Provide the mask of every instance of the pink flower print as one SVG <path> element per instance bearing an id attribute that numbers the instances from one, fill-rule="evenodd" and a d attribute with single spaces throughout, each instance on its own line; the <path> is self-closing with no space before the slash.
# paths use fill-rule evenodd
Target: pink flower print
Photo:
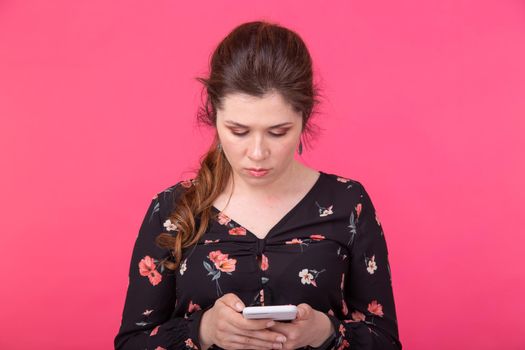
<path id="1" fill-rule="evenodd" d="M 151 331 L 150 336 L 155 336 L 157 333 L 160 326 L 161 325 L 157 326 Z"/>
<path id="2" fill-rule="evenodd" d="M 229 273 L 235 271 L 235 265 L 237 260 L 235 259 L 230 259 L 228 258 L 228 254 L 224 254 L 219 250 L 215 251 L 213 251 L 209 253 L 209 259 L 214 263 L 216 268 L 221 271 L 223 272 L 227 272 Z"/>
<path id="3" fill-rule="evenodd" d="M 295 238 L 294 238 L 290 241 L 286 241 L 285 244 L 301 244 L 303 243 L 302 240 Z"/>
<path id="4" fill-rule="evenodd" d="M 262 288 L 260 291 L 260 299 L 261 305 L 264 305 L 264 291 Z"/>
<path id="5" fill-rule="evenodd" d="M 313 240 L 317 241 L 324 240 L 326 237 L 322 235 L 318 234 L 309 235 L 311 236 L 309 237 Z"/>
<path id="6" fill-rule="evenodd" d="M 200 305 L 193 303 L 190 299 L 190 302 L 188 308 L 188 313 L 193 313 L 195 311 L 201 310 L 201 309 Z"/>
<path id="7" fill-rule="evenodd" d="M 160 283 L 162 279 L 162 275 L 156 270 L 156 266 L 153 259 L 149 256 L 145 256 L 139 263 L 139 271 L 140 275 L 145 276 L 147 276 L 151 284 L 155 286 L 156 285 Z"/>
<path id="8" fill-rule="evenodd" d="M 337 177 L 337 181 L 339 181 L 343 183 L 347 183 L 349 180 L 349 179 L 342 177 Z"/>
<path id="9" fill-rule="evenodd" d="M 215 251 L 211 251 L 208 256 L 209 260 L 213 262 L 213 265 L 212 265 L 205 261 L 203 261 L 203 265 L 208 272 L 208 275 L 212 275 L 212 281 L 215 281 L 216 287 L 217 297 L 223 294 L 222 290 L 220 287 L 219 280 L 221 276 L 221 271 L 231 275 L 231 272 L 235 271 L 235 267 L 237 260 L 232 258 L 228 258 L 228 254 L 225 254 L 218 250 Z"/>
<path id="10" fill-rule="evenodd" d="M 217 217 L 218 221 L 221 225 L 227 225 L 231 220 L 228 216 L 221 212 L 220 212 Z"/>
<path id="11" fill-rule="evenodd" d="M 342 300 L 342 312 L 344 316 L 345 314 L 345 317 L 348 313 L 348 308 L 344 298 Z"/>
<path id="12" fill-rule="evenodd" d="M 229 234 L 232 235 L 246 235 L 246 229 L 243 227 L 239 226 L 239 227 L 232 228 L 229 230 Z"/>
<path id="13" fill-rule="evenodd" d="M 217 239 L 215 240 L 205 240 L 204 243 L 205 244 L 217 243 L 221 240 Z"/>
<path id="14" fill-rule="evenodd" d="M 351 317 L 352 315 L 352 320 L 357 321 L 365 321 L 365 315 L 362 313 L 356 310 L 357 311 L 352 312 Z"/>
<path id="15" fill-rule="evenodd" d="M 262 254 L 261 266 L 261 270 L 265 271 L 267 270 L 269 266 L 268 259 L 266 255 Z"/>
<path id="16" fill-rule="evenodd" d="M 167 349 L 160 346 L 158 346 L 153 350 L 165 350 Z"/>
<path id="17" fill-rule="evenodd" d="M 370 259 L 365 257 L 365 262 L 367 266 L 367 271 L 371 274 L 373 274 L 377 269 L 377 265 L 375 261 L 375 255 L 373 255 Z"/>
<path id="18" fill-rule="evenodd" d="M 342 325 L 344 324 L 340 324 L 339 327 L 339 331 L 341 335 L 345 336 L 346 328 Z"/>
<path id="19" fill-rule="evenodd" d="M 359 219 L 360 214 L 362 210 L 362 204 L 360 203 L 358 203 L 355 208 L 357 215 L 357 219 Z"/>
<path id="20" fill-rule="evenodd" d="M 345 317 L 348 313 L 348 308 L 345 300 L 344 291 L 344 283 L 345 275 L 346 274 L 342 273 L 342 278 L 340 287 L 341 291 L 342 308 L 342 312 Z"/>
<path id="21" fill-rule="evenodd" d="M 191 338 L 188 338 L 185 342 L 187 348 L 192 349 L 198 349 L 196 345 L 193 342 Z"/>
<path id="22" fill-rule="evenodd" d="M 377 300 L 374 300 L 370 302 L 368 306 L 368 310 L 369 312 L 378 316 L 383 317 L 382 305 L 377 302 Z"/>
<path id="23" fill-rule="evenodd" d="M 181 180 L 181 185 L 186 188 L 187 188 L 191 187 L 193 183 L 191 179 L 186 180 L 182 181 Z"/>
<path id="24" fill-rule="evenodd" d="M 337 350 L 341 350 L 349 347 L 350 346 L 349 342 L 345 339 L 344 338 L 341 344 L 337 349 Z"/>

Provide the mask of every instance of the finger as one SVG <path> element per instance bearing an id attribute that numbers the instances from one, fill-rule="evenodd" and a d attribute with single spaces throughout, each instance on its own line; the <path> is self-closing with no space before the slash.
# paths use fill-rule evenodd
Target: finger
<path id="1" fill-rule="evenodd" d="M 239 334 L 245 336 L 252 338 L 254 338 L 269 342 L 276 342 L 283 343 L 287 341 L 285 334 L 282 333 L 269 330 L 264 330 L 262 331 L 243 331 L 243 332 Z"/>
<path id="2" fill-rule="evenodd" d="M 233 293 L 228 293 L 219 299 L 223 303 L 236 311 L 241 312 L 244 308 L 245 306 L 241 299 L 235 294 Z"/>
<path id="3" fill-rule="evenodd" d="M 294 321 L 295 323 L 295 320 L 289 323 L 281 322 L 276 322 L 274 326 L 268 328 L 268 330 L 283 334 L 287 334 L 293 327 L 296 327 Z"/>
<path id="4" fill-rule="evenodd" d="M 279 349 L 283 349 L 284 344 L 278 343 L 274 344 L 271 346 L 260 347 L 258 346 L 251 346 L 247 347 L 247 345 L 236 343 L 232 343 L 232 346 L 234 347 L 228 347 L 228 349 L 241 349 L 246 350 L 244 349 L 253 350 L 260 350 Z"/>
<path id="5" fill-rule="evenodd" d="M 278 342 L 267 341 L 242 335 L 233 335 L 229 338 L 229 342 L 231 342 L 235 349 L 250 349 L 254 348 L 269 349 L 282 349 L 282 343 Z"/>
<path id="6" fill-rule="evenodd" d="M 311 308 L 308 304 L 302 303 L 297 306 L 297 312 L 296 319 L 301 320 L 308 319 L 310 316 L 311 312 Z"/>
<path id="7" fill-rule="evenodd" d="M 236 327 L 240 329 L 247 330 L 262 330 L 271 327 L 275 325 L 275 321 L 268 319 L 263 319 L 253 320 L 245 319 L 242 315 L 238 314 L 233 319 L 231 323 Z"/>

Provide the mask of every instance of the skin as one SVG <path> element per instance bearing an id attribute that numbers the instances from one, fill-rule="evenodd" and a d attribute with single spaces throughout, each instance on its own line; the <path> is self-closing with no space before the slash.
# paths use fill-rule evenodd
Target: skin
<path id="1" fill-rule="evenodd" d="M 304 178 L 306 172 L 311 170 L 293 158 L 299 143 L 302 130 L 302 117 L 278 93 L 272 92 L 259 98 L 243 94 L 230 94 L 223 99 L 223 108 L 217 111 L 217 120 L 216 129 L 224 152 L 233 170 L 234 189 L 233 196 L 241 203 L 262 203 L 269 204 L 277 202 L 287 195 L 291 196 L 298 191 L 290 184 L 301 183 L 297 179 Z M 208 349 L 212 343 L 226 349 L 294 349 L 308 345 L 318 347 L 335 331 L 328 316 L 305 303 L 297 305 L 298 313 L 296 319 L 289 323 L 267 320 L 246 320 L 240 312 L 245 306 L 238 296 L 233 293 L 229 293 L 216 300 L 213 306 L 202 315 L 199 338 L 202 349 Z M 252 176 L 243 168 L 271 168 L 265 176 L 258 178 Z"/>

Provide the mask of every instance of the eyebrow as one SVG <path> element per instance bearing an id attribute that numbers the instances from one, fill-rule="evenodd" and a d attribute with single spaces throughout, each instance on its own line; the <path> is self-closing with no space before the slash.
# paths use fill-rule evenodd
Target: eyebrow
<path id="1" fill-rule="evenodd" d="M 234 121 L 228 120 L 226 120 L 225 123 L 228 124 L 240 127 L 248 128 L 248 126 L 242 124 Z M 280 127 L 287 126 L 293 124 L 292 122 L 286 122 L 284 123 L 283 123 L 271 126 L 269 129 L 279 128 Z"/>

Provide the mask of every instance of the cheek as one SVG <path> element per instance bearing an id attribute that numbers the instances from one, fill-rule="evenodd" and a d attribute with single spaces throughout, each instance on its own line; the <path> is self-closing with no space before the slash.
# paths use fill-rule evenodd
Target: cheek
<path id="1" fill-rule="evenodd" d="M 279 150 L 280 153 L 287 154 L 294 153 L 298 145 L 298 143 L 299 141 L 295 139 L 290 139 L 280 145 Z"/>
<path id="2" fill-rule="evenodd" d="M 227 138 L 224 138 L 222 144 L 223 151 L 224 153 L 230 161 L 234 161 L 237 159 L 241 158 L 243 153 L 243 147 L 241 143 L 233 141 Z"/>

